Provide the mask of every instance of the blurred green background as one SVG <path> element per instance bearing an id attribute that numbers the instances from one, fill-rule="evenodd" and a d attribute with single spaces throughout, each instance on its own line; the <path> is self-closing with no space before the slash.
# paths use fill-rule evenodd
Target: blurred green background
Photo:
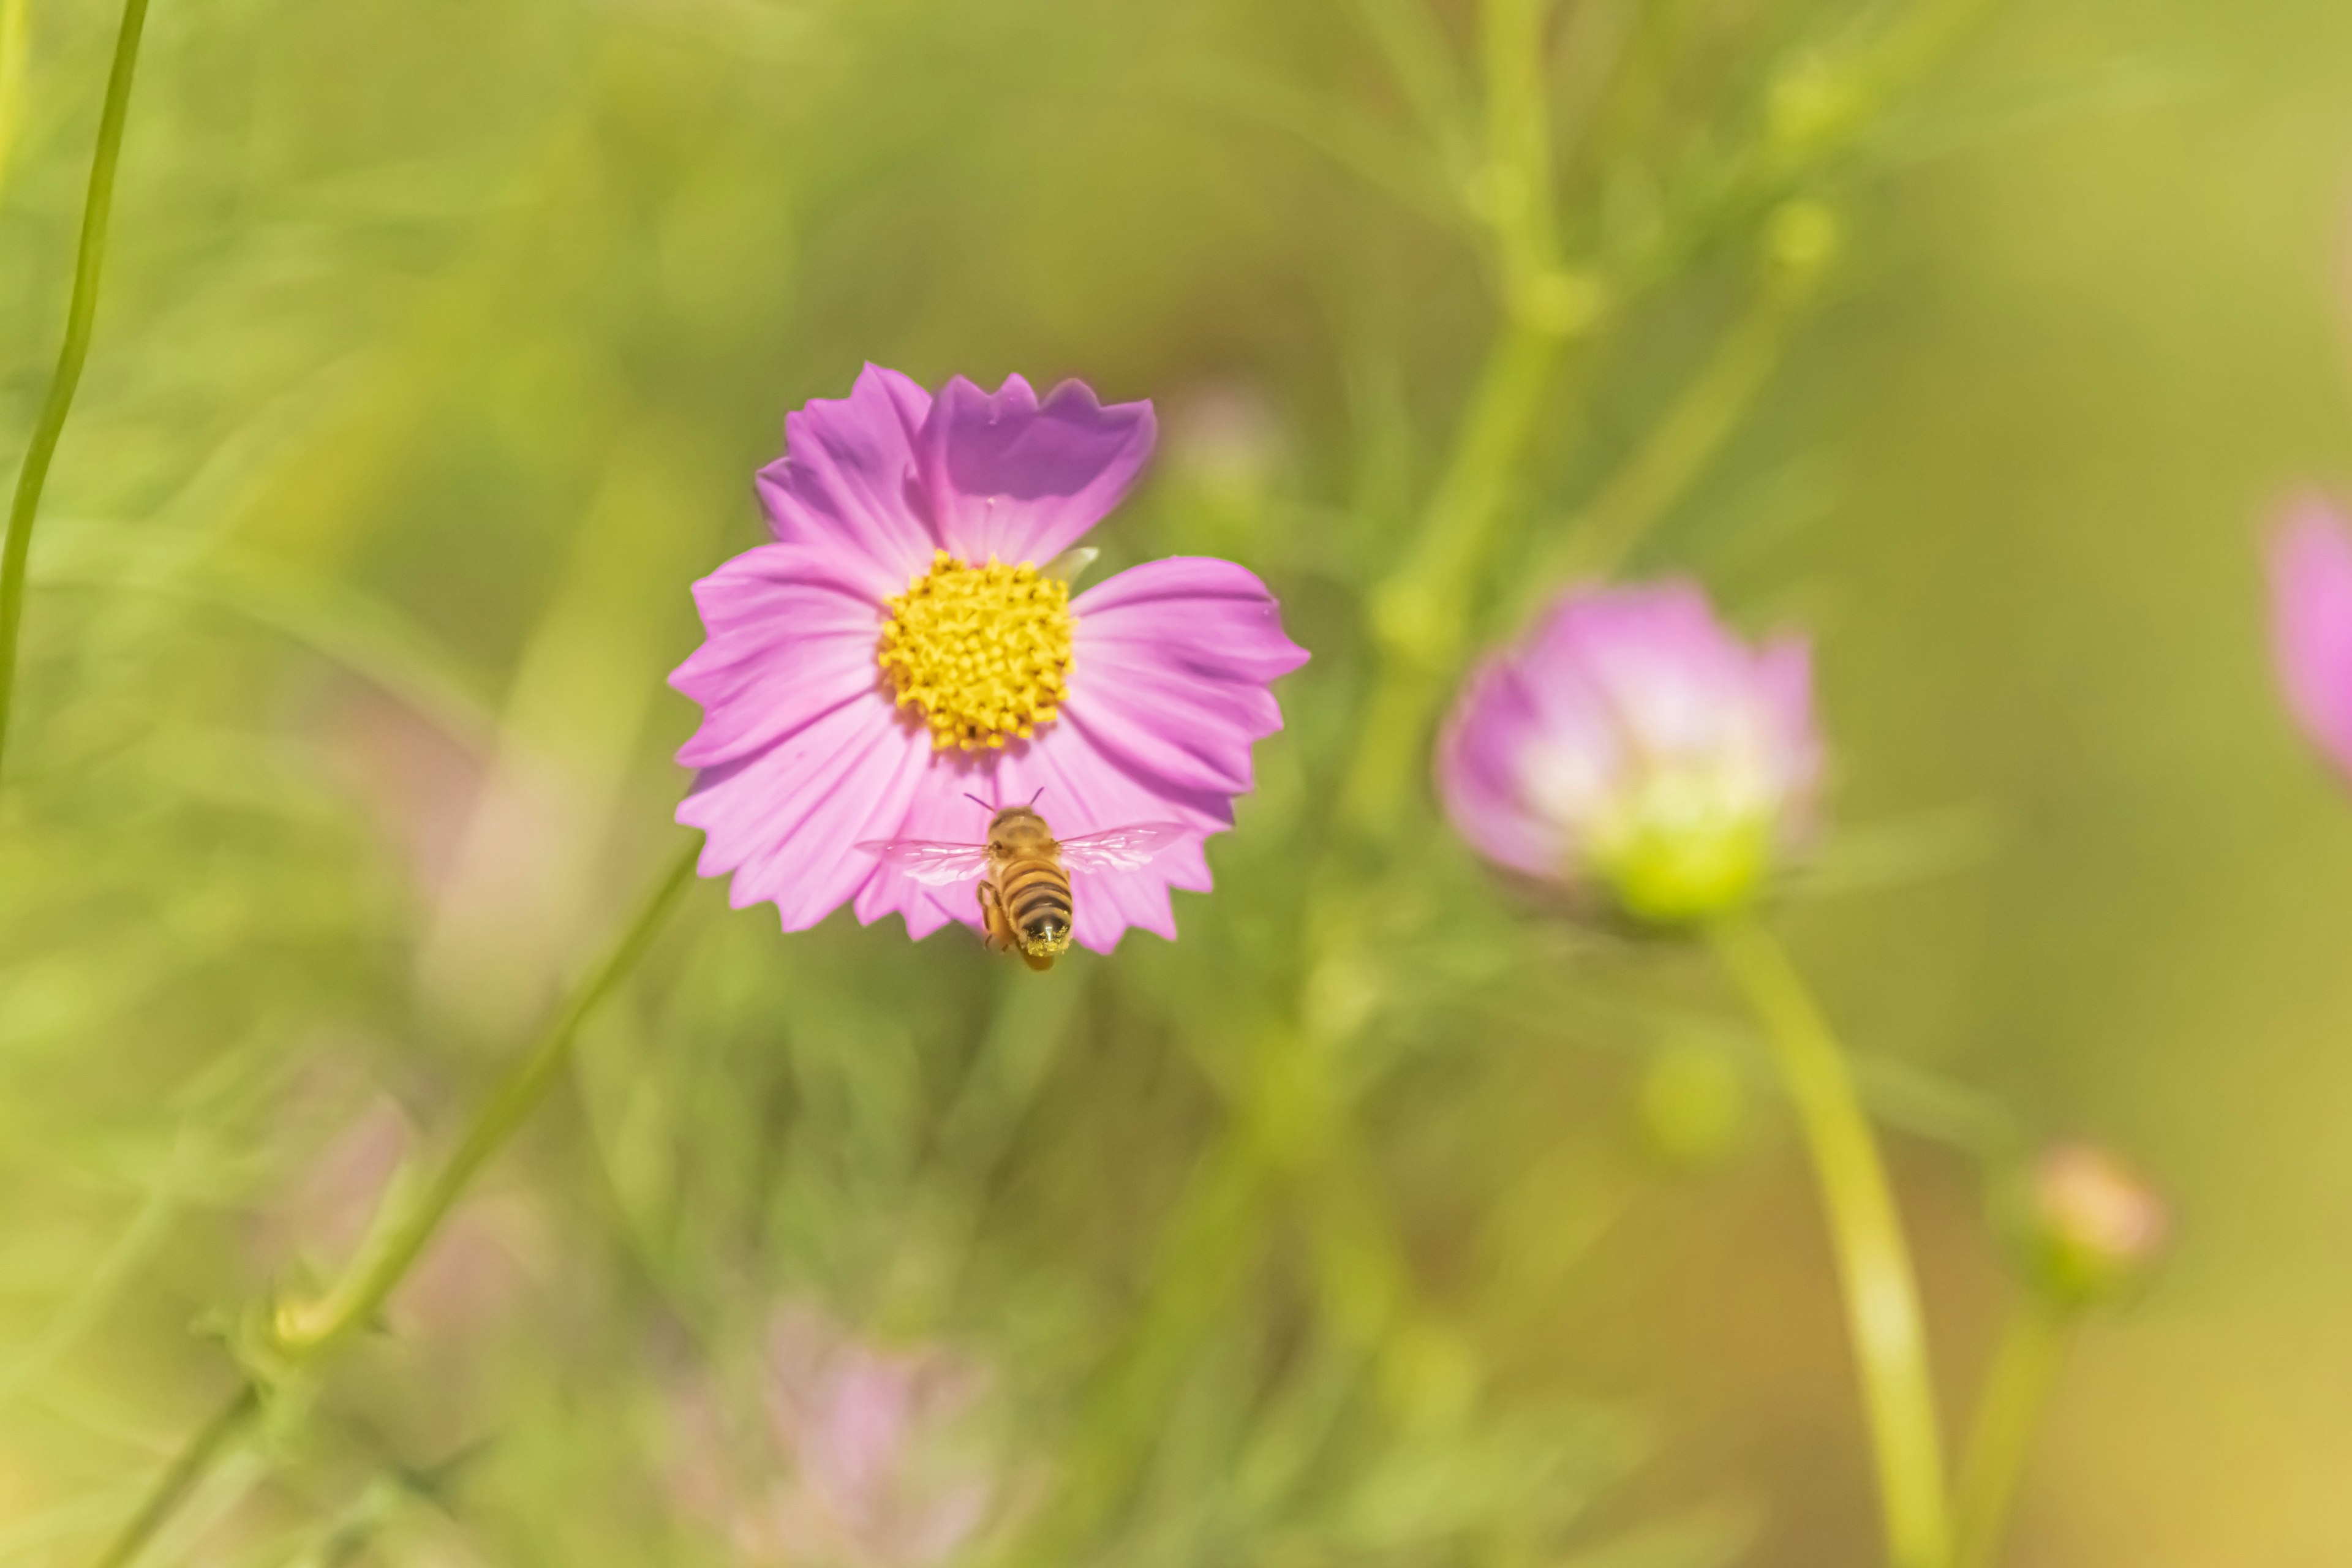
<path id="1" fill-rule="evenodd" d="M 1227 553 L 1265 575 L 1316 661 L 1282 689 L 1288 722 L 1172 948 L 1146 936 L 1033 982 L 950 931 L 919 946 L 843 919 L 793 939 L 707 886 L 373 1338 L 205 1485 L 152 1559 L 228 1563 L 766 1562 L 698 1502 L 679 1403 L 756 1401 L 759 1325 L 803 1301 L 889 1343 L 944 1342 L 994 1369 L 977 1444 L 1013 1500 L 981 1554 L 1055 1563 L 1816 1564 L 1873 1562 L 1875 1523 L 1827 1252 L 1801 1161 L 1729 1005 L 1691 958 L 1555 931 L 1501 897 L 1420 806 L 1412 910 L 1353 1000 L 1373 1019 L 1345 1069 L 1365 1158 L 1339 1171 L 1217 1186 L 1266 996 L 1283 993 L 1291 888 L 1368 657 L 1360 608 L 1428 487 L 1494 316 L 1472 248 L 1429 215 L 1364 6 L 1188 0 L 226 0 L 156 5 L 132 114 L 100 334 L 37 545 L 22 702 L 0 814 L 0 1562 L 86 1562 L 222 1388 L 246 1305 L 331 1269 L 404 1150 L 434 1146 L 670 854 L 690 706 L 660 683 L 698 638 L 687 584 L 761 535 L 748 476 L 777 452 L 782 413 L 879 361 L 922 379 L 1072 376 L 1160 408 L 1160 458 L 1101 536 L 1109 568 L 1174 551 Z M 2093 1329 L 2067 1376 L 2021 1510 L 2016 1563 L 2305 1564 L 2352 1557 L 2340 1473 L 2352 1451 L 2351 1053 L 2352 805 L 2287 731 L 2265 668 L 2256 537 L 2270 507 L 2301 483 L 2352 480 L 2352 10 L 2290 0 L 2049 0 L 1997 6 L 1803 189 L 1835 211 L 1845 243 L 1743 418 L 1643 539 L 1631 569 L 1698 573 L 1744 623 L 1814 631 L 1853 887 L 1793 897 L 1785 923 L 1874 1083 L 1921 1258 L 1950 1426 L 1965 1415 L 2005 1289 L 1983 1218 L 1987 1149 L 2075 1132 L 2128 1150 L 2178 1196 L 2183 1239 L 2155 1292 Z M 1557 29 L 1563 205 L 1572 252 L 1643 228 L 1686 177 L 1758 134 L 1774 79 L 1903 8 L 1811 0 L 1565 0 Z M 0 428 L 28 430 L 55 350 L 114 6 L 24 0 L 21 95 L 0 173 Z M 1738 317 L 1755 249 L 1751 214 L 1598 336 L 1538 428 L 1510 513 L 1529 553 L 1566 529 Z M 1382 1321 L 1378 1373 L 1319 1249 L 1373 1216 L 1444 1336 Z M 1442 1414 L 1383 1383 L 1427 1362 Z"/>

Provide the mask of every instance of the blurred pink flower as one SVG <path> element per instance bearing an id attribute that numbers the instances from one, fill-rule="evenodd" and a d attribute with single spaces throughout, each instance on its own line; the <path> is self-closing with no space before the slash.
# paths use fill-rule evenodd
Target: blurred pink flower
<path id="1" fill-rule="evenodd" d="M 1483 855 L 1507 868 L 1580 889 L 1597 883 L 1627 916 L 1669 924 L 1717 913 L 1751 895 L 1773 861 L 1810 827 L 1821 767 L 1806 642 L 1790 637 L 1752 650 L 1719 622 L 1696 585 L 1677 582 L 1639 587 L 1577 589 L 1562 595 L 1518 647 L 1490 658 L 1474 670 L 1441 736 L 1436 765 L 1440 793 L 1455 828 Z"/>
<path id="2" fill-rule="evenodd" d="M 988 1383 L 980 1367 L 932 1344 L 889 1351 L 855 1337 L 821 1313 L 796 1307 L 775 1315 L 765 1343 L 761 1423 L 748 1430 L 732 1425 L 709 1390 L 690 1386 L 673 1401 L 674 1494 L 687 1509 L 726 1532 L 735 1549 L 754 1562 L 820 1568 L 914 1568 L 943 1562 L 976 1540 L 1000 1515 L 1007 1491 L 1000 1471 L 971 1451 L 972 1426 Z"/>
<path id="3" fill-rule="evenodd" d="M 775 902 L 786 931 L 809 928 L 846 901 L 865 924 L 897 910 L 917 938 L 955 919 L 980 929 L 970 890 L 928 887 L 856 847 L 896 837 L 979 843 L 990 815 L 965 795 L 1013 804 L 1043 790 L 1040 809 L 1063 838 L 1150 821 L 1179 821 L 1195 831 L 1145 867 L 1076 875 L 1076 940 L 1108 952 L 1129 925 L 1174 937 L 1169 889 L 1209 889 L 1202 839 L 1231 826 L 1233 798 L 1252 787 L 1251 743 L 1281 727 L 1269 683 L 1307 658 L 1282 632 L 1276 603 L 1253 574 L 1223 560 L 1177 557 L 1131 568 L 1072 600 L 1055 563 L 1117 504 L 1151 452 L 1155 426 L 1150 404 L 1101 405 L 1085 384 L 1066 381 L 1043 401 L 1016 375 L 992 395 L 957 377 L 934 397 L 900 374 L 868 365 L 845 401 L 815 400 L 786 419 L 788 454 L 759 476 L 776 541 L 738 556 L 696 586 L 708 639 L 671 679 L 706 711 L 677 760 L 699 771 L 677 820 L 706 831 L 702 874 L 732 874 L 732 903 Z"/>
<path id="4" fill-rule="evenodd" d="M 2273 652 L 2290 710 L 2306 737 L 2347 777 L 2352 777 L 2352 542 L 2343 513 L 2325 498 L 2311 494 L 2290 505 L 2273 534 L 2269 550 Z"/>
<path id="5" fill-rule="evenodd" d="M 2030 1167 L 2023 1196 L 2028 1263 L 2043 1286 L 2068 1299 L 2087 1301 L 2116 1296 L 2140 1283 L 2162 1253 L 2170 1237 L 2171 1216 L 2162 1198 L 2143 1176 L 2105 1150 L 2074 1142 L 2046 1150 Z"/>

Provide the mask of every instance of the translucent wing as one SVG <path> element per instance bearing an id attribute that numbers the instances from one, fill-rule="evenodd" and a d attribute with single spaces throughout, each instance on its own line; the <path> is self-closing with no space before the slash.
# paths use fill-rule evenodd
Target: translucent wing
<path id="1" fill-rule="evenodd" d="M 972 879 L 985 868 L 989 858 L 986 844 L 908 840 L 861 842 L 856 848 L 874 856 L 921 884 L 941 886 Z"/>
<path id="2" fill-rule="evenodd" d="M 1175 822 L 1152 822 L 1123 826 L 1059 841 L 1058 849 L 1065 868 L 1085 871 L 1123 870 L 1140 867 L 1195 830 Z"/>

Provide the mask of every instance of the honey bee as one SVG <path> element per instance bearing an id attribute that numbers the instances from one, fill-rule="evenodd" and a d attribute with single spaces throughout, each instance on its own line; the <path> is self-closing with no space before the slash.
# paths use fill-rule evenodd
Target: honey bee
<path id="1" fill-rule="evenodd" d="M 1075 903 L 1068 873 L 1128 869 L 1143 865 L 1191 831 L 1175 821 L 1137 824 L 1057 841 L 1033 804 L 995 809 L 983 844 L 914 840 L 868 841 L 856 847 L 925 885 L 944 886 L 975 876 L 986 942 L 992 950 L 1017 952 L 1032 970 L 1044 971 L 1070 948 Z"/>

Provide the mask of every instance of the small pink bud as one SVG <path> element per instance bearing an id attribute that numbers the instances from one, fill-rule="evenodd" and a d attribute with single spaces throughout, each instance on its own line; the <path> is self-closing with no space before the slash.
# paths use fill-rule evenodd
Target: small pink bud
<path id="1" fill-rule="evenodd" d="M 2027 1266 L 2036 1282 L 2057 1298 L 2081 1305 L 2125 1295 L 2143 1281 L 2166 1247 L 2171 1226 L 2168 1209 L 2150 1184 L 2114 1156 L 2088 1143 L 2068 1143 L 2049 1150 L 2034 1162 L 2024 1184 L 2020 1227 Z"/>

